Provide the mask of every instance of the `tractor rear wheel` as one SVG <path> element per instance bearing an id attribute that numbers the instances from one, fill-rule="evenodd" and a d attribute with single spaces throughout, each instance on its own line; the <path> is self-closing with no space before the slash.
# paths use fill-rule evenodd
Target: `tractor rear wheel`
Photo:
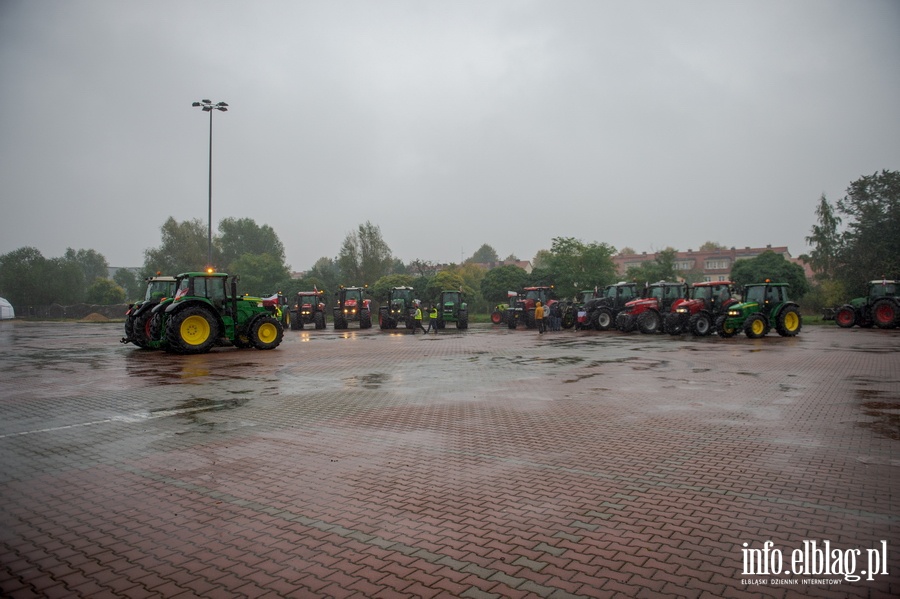
<path id="1" fill-rule="evenodd" d="M 737 333 L 737 329 L 731 326 L 726 324 L 727 317 L 724 315 L 717 317 L 715 324 L 715 327 L 718 335 L 723 338 L 731 338 Z"/>
<path id="2" fill-rule="evenodd" d="M 139 347 L 144 348 L 148 348 L 150 339 L 151 329 L 151 321 L 152 313 L 148 310 L 133 318 L 131 333 L 130 337 L 133 343 Z"/>
<path id="3" fill-rule="evenodd" d="M 457 329 L 463 330 L 468 329 L 468 319 L 467 310 L 461 310 L 458 312 Z"/>
<path id="4" fill-rule="evenodd" d="M 219 335 L 217 319 L 208 310 L 199 306 L 190 306 L 177 312 L 169 317 L 166 326 L 165 336 L 169 350 L 181 354 L 194 354 L 205 353 L 211 350 Z"/>
<path id="5" fill-rule="evenodd" d="M 609 330 L 614 324 L 614 320 L 612 312 L 607 308 L 601 308 L 597 310 L 596 314 L 591 323 L 595 329 L 603 331 Z"/>
<path id="6" fill-rule="evenodd" d="M 689 318 L 689 326 L 693 335 L 698 336 L 706 336 L 711 334 L 713 329 L 713 324 L 709 314 L 705 312 L 698 312 Z"/>
<path id="7" fill-rule="evenodd" d="M 517 324 L 517 320 L 514 313 L 510 312 L 507 315 L 507 324 L 508 328 L 512 330 L 516 329 Z"/>
<path id="8" fill-rule="evenodd" d="M 273 349 L 279 345 L 283 338 L 283 328 L 278 320 L 270 316 L 269 315 L 258 317 L 251 323 L 249 334 L 249 339 L 253 346 L 261 350 L 266 350 Z"/>
<path id="9" fill-rule="evenodd" d="M 302 317 L 299 310 L 291 320 L 290 325 L 290 329 L 295 331 L 302 329 Z"/>
<path id="10" fill-rule="evenodd" d="M 897 327 L 897 306 L 891 299 L 881 299 L 876 302 L 873 307 L 872 314 L 875 325 L 879 328 L 886 329 Z"/>
<path id="11" fill-rule="evenodd" d="M 778 334 L 784 337 L 790 337 L 795 336 L 800 332 L 802 325 L 802 318 L 798 309 L 792 306 L 788 306 L 781 311 L 776 320 L 776 330 Z"/>
<path id="12" fill-rule="evenodd" d="M 654 334 L 660 332 L 661 324 L 660 314 L 654 310 L 648 310 L 640 314 L 637 320 L 637 326 L 640 332 L 644 334 Z"/>
<path id="13" fill-rule="evenodd" d="M 314 327 L 317 330 L 325 329 L 326 327 L 325 314 L 322 312 L 316 312 L 313 317 Z"/>
<path id="14" fill-rule="evenodd" d="M 371 328 L 372 324 L 371 317 L 369 310 L 360 310 L 360 317 L 359 321 L 360 325 L 360 329 L 367 329 Z"/>
<path id="15" fill-rule="evenodd" d="M 750 316 L 744 323 L 744 332 L 747 337 L 753 339 L 764 337 L 769 332 L 769 327 L 764 316 L 761 314 L 757 313 Z"/>
<path id="16" fill-rule="evenodd" d="M 843 306 L 835 313 L 835 321 L 840 328 L 852 328 L 856 323 L 856 313 L 852 306 Z"/>

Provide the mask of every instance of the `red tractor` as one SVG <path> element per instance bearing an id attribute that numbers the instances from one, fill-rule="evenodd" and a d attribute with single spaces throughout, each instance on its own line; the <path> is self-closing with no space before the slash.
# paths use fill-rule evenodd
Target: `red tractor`
<path id="1" fill-rule="evenodd" d="M 688 298 L 677 302 L 672 307 L 672 311 L 666 316 L 666 330 L 672 335 L 680 335 L 689 330 L 694 336 L 706 336 L 714 333 L 716 319 L 727 311 L 727 308 L 738 301 L 734 296 L 734 287 L 732 282 L 728 281 L 694 283 L 690 289 Z"/>
<path id="2" fill-rule="evenodd" d="M 550 299 L 550 296 L 553 291 L 553 286 L 537 286 L 535 287 L 526 287 L 523 292 L 515 299 L 515 303 L 510 306 L 507 311 L 507 325 L 509 329 L 515 329 L 519 322 L 524 323 L 527 328 L 534 328 L 536 325 L 534 316 L 535 312 L 536 303 L 540 301 L 545 310 L 545 319 L 548 315 L 547 309 L 558 301 L 555 299 Z"/>
<path id="3" fill-rule="evenodd" d="M 325 304 L 324 291 L 315 290 L 311 291 L 302 291 L 297 293 L 297 300 L 290 310 L 291 314 L 290 325 L 292 330 L 302 330 L 306 324 L 313 324 L 316 330 L 325 329 L 326 325 Z"/>
<path id="4" fill-rule="evenodd" d="M 660 281 L 650 285 L 646 289 L 642 298 L 633 300 L 627 303 L 624 310 L 619 313 L 616 318 L 616 326 L 620 331 L 627 332 L 633 331 L 636 326 L 642 333 L 649 334 L 663 332 L 666 315 L 672 310 L 672 306 L 679 300 L 683 300 L 687 290 L 687 285 L 683 283 Z"/>
<path id="5" fill-rule="evenodd" d="M 358 321 L 360 329 L 368 329 L 372 327 L 371 314 L 371 300 L 363 297 L 369 293 L 368 286 L 362 287 L 342 287 L 335 294 L 337 304 L 333 307 L 334 325 L 335 330 L 347 329 L 349 321 Z"/>

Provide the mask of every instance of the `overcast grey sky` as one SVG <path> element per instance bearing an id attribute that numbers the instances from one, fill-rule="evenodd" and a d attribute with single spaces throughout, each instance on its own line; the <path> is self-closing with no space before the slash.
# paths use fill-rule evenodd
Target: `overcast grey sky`
<path id="1" fill-rule="evenodd" d="M 67 247 L 96 249 L 114 266 L 142 266 L 144 249 L 160 245 L 160 227 L 167 218 L 207 220 L 209 115 L 190 105 L 195 100 L 227 101 L 232 109 L 213 116 L 213 220 L 247 216 L 276 229 L 294 270 L 308 269 L 321 256 L 335 257 L 345 236 L 368 219 L 380 226 L 384 238 L 398 258 L 457 262 L 488 242 L 501 254 L 530 259 L 559 235 L 644 251 L 695 248 L 709 240 L 736 246 L 787 245 L 795 256 L 803 253 L 819 195 L 838 200 L 851 181 L 883 169 L 900 170 L 900 4 L 897 0 L 657 1 L 412 1 L 320 2 L 236 1 L 0 0 L 0 254 L 34 245 L 47 257 L 61 256 Z"/>

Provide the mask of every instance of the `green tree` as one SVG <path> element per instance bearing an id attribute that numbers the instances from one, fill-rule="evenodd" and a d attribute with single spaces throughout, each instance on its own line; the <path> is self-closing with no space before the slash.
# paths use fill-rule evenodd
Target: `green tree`
<path id="1" fill-rule="evenodd" d="M 46 290 L 44 278 L 49 266 L 47 261 L 38 249 L 33 247 L 23 247 L 0 256 L 0 294 L 8 300 L 14 307 L 17 313 L 26 314 L 26 307 L 30 305 L 41 305 L 45 303 L 44 294 Z"/>
<path id="2" fill-rule="evenodd" d="M 139 279 L 134 274 L 131 270 L 124 268 L 118 268 L 114 274 L 113 281 L 125 290 L 126 297 L 133 300 L 143 299 L 145 287 Z"/>
<path id="3" fill-rule="evenodd" d="M 239 293 L 257 296 L 267 296 L 279 291 L 282 283 L 289 278 L 289 272 L 283 261 L 274 255 L 268 253 L 262 254 L 253 254 L 245 253 L 231 263 L 229 274 L 239 275 Z"/>
<path id="4" fill-rule="evenodd" d="M 507 303 L 507 291 L 518 292 L 525 286 L 529 274 L 523 269 L 515 265 L 506 265 L 494 268 L 488 271 L 480 282 L 480 289 L 482 297 L 487 301 L 493 303 Z"/>
<path id="5" fill-rule="evenodd" d="M 841 218 L 835 214 L 834 209 L 823 193 L 815 210 L 818 223 L 812 227 L 811 234 L 805 239 L 813 248 L 809 256 L 809 262 L 815 271 L 817 279 L 830 279 L 835 276 L 842 245 L 841 236 L 838 229 L 841 223 Z"/>
<path id="6" fill-rule="evenodd" d="M 546 262 L 546 268 L 534 270 L 531 277 L 532 283 L 554 284 L 559 297 L 575 297 L 580 290 L 606 285 L 615 281 L 616 271 L 612 258 L 616 249 L 607 244 L 594 242 L 587 244 L 577 239 L 569 237 L 557 237 L 552 239 L 552 244 Z"/>
<path id="7" fill-rule="evenodd" d="M 764 282 L 768 279 L 773 282 L 788 283 L 791 289 L 790 293 L 792 297 L 799 298 L 806 294 L 810 288 L 803 267 L 798 264 L 790 262 L 782 255 L 769 250 L 753 258 L 738 260 L 731 269 L 731 279 L 739 289 L 747 284 Z"/>
<path id="8" fill-rule="evenodd" d="M 342 278 L 350 285 L 361 285 L 370 281 L 373 282 L 390 273 L 393 263 L 393 259 L 390 248 L 383 240 L 379 226 L 367 221 L 363 224 L 359 225 L 358 230 L 347 235 L 342 245 L 337 261 Z"/>
<path id="9" fill-rule="evenodd" d="M 474 290 L 465 285 L 462 277 L 458 272 L 454 272 L 450 270 L 445 270 L 438 273 L 428 281 L 423 298 L 422 299 L 428 303 L 433 304 L 439 301 L 441 291 L 450 290 L 460 290 L 468 300 L 474 296 Z"/>
<path id="10" fill-rule="evenodd" d="M 169 217 L 161 227 L 161 243 L 160 247 L 145 250 L 144 276 L 151 276 L 157 272 L 167 275 L 174 275 L 186 272 L 202 271 L 206 266 L 208 246 L 208 233 L 206 225 L 198 219 L 178 223 L 174 218 Z M 214 246 L 213 257 L 214 264 L 219 263 L 219 254 Z"/>
<path id="11" fill-rule="evenodd" d="M 495 249 L 491 246 L 487 244 L 483 244 L 466 262 L 483 263 L 490 263 L 499 261 L 498 255 Z"/>
<path id="12" fill-rule="evenodd" d="M 108 263 L 104 256 L 92 249 L 81 249 L 76 251 L 68 247 L 65 253 L 63 259 L 77 264 L 82 271 L 84 280 L 87 285 L 91 285 L 96 279 L 108 279 Z"/>
<path id="13" fill-rule="evenodd" d="M 219 235 L 215 241 L 220 253 L 220 264 L 230 272 L 232 263 L 245 254 L 270 254 L 281 262 L 285 263 L 285 254 L 284 247 L 275 231 L 268 225 L 259 226 L 253 219 L 247 218 L 238 219 L 232 218 L 225 218 L 219 224 Z"/>
<path id="14" fill-rule="evenodd" d="M 125 290 L 113 281 L 107 278 L 96 278 L 92 284 L 87 288 L 85 302 L 92 304 L 107 305 L 120 304 L 125 302 L 126 294 Z"/>
<path id="15" fill-rule="evenodd" d="M 709 251 L 726 250 L 727 248 L 726 246 L 717 242 L 710 241 L 706 241 L 700 246 L 699 251 Z"/>
<path id="16" fill-rule="evenodd" d="M 652 283 L 663 280 L 666 281 L 675 281 L 679 278 L 675 268 L 675 260 L 677 251 L 670 247 L 656 253 L 656 257 L 652 260 L 647 261 L 636 267 L 629 267 L 626 273 L 626 278 L 641 283 Z"/>
<path id="17" fill-rule="evenodd" d="M 900 254 L 897 250 L 900 245 L 900 171 L 884 171 L 863 177 L 851 183 L 846 196 L 838 201 L 838 210 L 847 217 L 845 230 L 842 235 L 840 257 L 837 274 L 852 294 L 863 294 L 867 280 L 874 278 L 900 278 Z"/>
<path id="18" fill-rule="evenodd" d="M 337 290 L 341 282 L 341 277 L 339 267 L 334 259 L 327 257 L 322 257 L 318 259 L 307 273 L 305 279 L 318 285 L 318 289 L 323 289 L 331 293 Z"/>

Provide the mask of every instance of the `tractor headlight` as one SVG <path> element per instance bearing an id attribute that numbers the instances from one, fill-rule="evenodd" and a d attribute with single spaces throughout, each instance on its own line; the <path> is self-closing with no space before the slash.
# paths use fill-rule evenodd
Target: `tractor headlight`
<path id="1" fill-rule="evenodd" d="M 688 313 L 688 309 L 686 308 L 680 307 L 676 309 L 676 312 L 680 314 L 686 314 Z"/>
<path id="2" fill-rule="evenodd" d="M 737 317 L 741 315 L 741 312 L 738 310 L 728 310 L 727 315 L 730 317 Z"/>

